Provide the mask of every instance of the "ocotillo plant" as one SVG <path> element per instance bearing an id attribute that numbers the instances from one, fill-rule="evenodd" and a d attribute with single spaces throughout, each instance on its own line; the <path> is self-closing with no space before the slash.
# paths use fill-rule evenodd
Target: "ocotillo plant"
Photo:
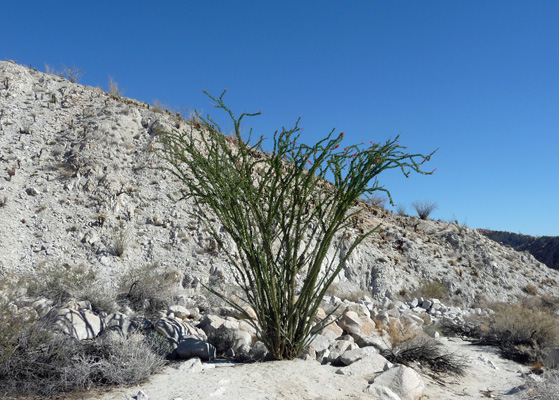
<path id="1" fill-rule="evenodd" d="M 327 320 L 313 326 L 321 300 L 355 247 L 378 228 L 349 237 L 344 234 L 351 224 L 351 218 L 360 212 L 356 205 L 359 198 L 379 190 L 391 194 L 374 179 L 385 169 L 400 168 L 406 177 L 413 171 L 425 174 L 419 166 L 433 155 L 406 154 L 396 139 L 378 143 L 342 146 L 343 132 L 335 135 L 333 131 L 313 146 L 301 143 L 298 121 L 293 128 L 274 132 L 272 151 L 263 151 L 264 136 L 252 142 L 252 130 L 243 138 L 241 124 L 243 118 L 258 115 L 245 113 L 236 118 L 223 101 L 224 92 L 219 98 L 207 95 L 216 102 L 215 107 L 227 111 L 233 123 L 233 136 L 225 136 L 218 125 L 211 118 L 198 115 L 190 133 L 160 132 L 158 149 L 168 169 L 185 185 L 184 197 L 195 199 L 196 211 L 221 248 L 225 248 L 225 238 L 214 222 L 216 215 L 224 230 L 236 245 L 238 254 L 225 253 L 231 266 L 233 278 L 244 296 L 244 301 L 254 309 L 258 320 L 252 321 L 261 340 L 275 359 L 292 359 L 298 356 Z M 225 300 L 248 318 L 246 307 L 223 296 Z M 325 262 L 327 253 L 332 247 L 335 254 Z"/>

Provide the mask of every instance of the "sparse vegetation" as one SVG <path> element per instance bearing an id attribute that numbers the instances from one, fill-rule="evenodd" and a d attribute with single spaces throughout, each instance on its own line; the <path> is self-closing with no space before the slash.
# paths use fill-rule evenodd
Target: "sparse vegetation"
<path id="1" fill-rule="evenodd" d="M 428 219 L 428 218 L 433 211 L 438 207 L 436 203 L 425 201 L 416 201 L 412 203 L 412 206 L 416 211 L 419 217 L 424 220 Z"/>
<path id="2" fill-rule="evenodd" d="M 118 384 L 130 384 L 139 383 L 158 370 L 164 365 L 164 359 L 153 352 L 141 333 L 133 333 L 126 337 L 110 332 L 91 341 L 79 341 L 69 336 L 50 332 L 42 327 L 38 322 L 19 331 L 17 336 L 13 336 L 10 353 L 6 353 L 4 347 L 0 348 L 0 391 L 5 395 L 40 395 L 42 399 L 59 396 L 62 392 L 89 390 L 92 386 Z"/>
<path id="3" fill-rule="evenodd" d="M 122 97 L 123 93 L 122 89 L 120 89 L 118 83 L 115 81 L 114 81 L 112 77 L 109 77 L 109 93 L 113 96 L 117 97 L 118 98 Z"/>
<path id="4" fill-rule="evenodd" d="M 527 301 L 520 303 L 512 304 L 498 303 L 491 306 L 496 312 L 482 324 L 480 343 L 499 347 L 503 356 L 519 362 L 528 363 L 542 361 L 550 348 L 559 346 L 559 319 L 554 313 L 543 311 L 532 302 Z"/>
<path id="5" fill-rule="evenodd" d="M 530 399 L 539 400 L 559 400 L 559 371 L 546 371 L 541 378 L 536 381 L 531 379 L 527 381 L 526 385 L 528 394 Z"/>
<path id="6" fill-rule="evenodd" d="M 403 364 L 409 366 L 416 363 L 429 369 L 434 372 L 453 375 L 464 375 L 466 364 L 462 358 L 452 353 L 444 353 L 442 345 L 435 340 L 429 337 L 419 328 L 412 324 L 404 324 L 397 320 L 391 320 L 387 326 L 379 324 L 381 330 L 384 330 L 390 338 L 390 344 L 389 349 L 382 352 L 383 356 L 393 363 Z"/>
<path id="7" fill-rule="evenodd" d="M 165 271 L 160 268 L 158 264 L 147 264 L 147 265 L 131 269 L 122 279 L 120 286 L 119 302 L 130 306 L 133 310 L 150 315 L 169 306 L 173 297 L 179 288 L 182 280 L 181 274 L 176 270 L 169 270 Z"/>
<path id="8" fill-rule="evenodd" d="M 381 194 L 376 193 L 372 195 L 367 199 L 370 204 L 376 207 L 384 210 L 385 208 L 386 202 L 388 201 L 387 197 Z"/>
<path id="9" fill-rule="evenodd" d="M 20 285 L 26 288 L 29 296 L 39 298 L 47 298 L 52 300 L 59 305 L 70 300 L 85 300 L 90 302 L 93 310 L 98 311 L 111 312 L 115 310 L 116 306 L 115 300 L 116 293 L 111 293 L 112 288 L 104 284 L 100 279 L 96 270 L 90 267 L 85 264 L 81 264 L 76 266 L 65 263 L 45 264 L 40 265 L 35 273 L 29 273 L 23 274 L 20 278 Z"/>
<path id="10" fill-rule="evenodd" d="M 351 208 L 361 196 L 383 190 L 391 200 L 389 191 L 379 186 L 375 178 L 386 169 L 399 168 L 407 177 L 412 171 L 423 173 L 417 160 L 427 160 L 431 157 L 403 152 L 396 139 L 374 144 L 367 148 L 362 145 L 351 145 L 339 150 L 344 133 L 334 136 L 334 131 L 312 147 L 300 143 L 299 125 L 274 133 L 271 154 L 263 150 L 264 136 L 253 141 L 250 133 L 243 138 L 242 118 L 258 115 L 244 113 L 237 119 L 224 103 L 222 94 L 219 98 L 208 96 L 232 118 L 234 139 L 225 137 L 214 120 L 200 117 L 190 133 L 162 132 L 159 136 L 159 152 L 167 163 L 167 169 L 183 182 L 186 188 L 184 198 L 196 199 L 198 214 L 220 247 L 225 248 L 223 230 L 236 243 L 238 259 L 230 251 L 226 254 L 232 267 L 232 277 L 244 293 L 244 301 L 253 308 L 258 318 L 258 323 L 252 321 L 259 337 L 275 359 L 291 359 L 299 355 L 318 329 L 312 325 L 323 296 L 357 245 L 374 232 L 376 228 L 351 237 L 345 234 L 358 210 Z M 346 249 L 342 255 L 324 267 L 323 262 L 330 247 L 334 247 L 338 255 L 342 245 Z M 242 306 L 227 299 L 241 314 L 249 317 Z M 333 176 L 333 183 L 327 182 L 325 176 Z M 212 221 L 216 214 L 222 226 Z"/>
<path id="11" fill-rule="evenodd" d="M 83 74 L 82 70 L 73 65 L 73 63 L 71 67 L 67 67 L 63 65 L 62 73 L 64 77 L 73 83 L 78 83 L 81 78 Z"/>
<path id="12" fill-rule="evenodd" d="M 123 222 L 121 220 L 119 226 L 114 229 L 112 240 L 112 250 L 113 254 L 119 257 L 123 256 L 130 244 L 130 240 L 131 240 L 129 232 L 125 227 Z"/>
<path id="13" fill-rule="evenodd" d="M 407 213 L 406 206 L 402 204 L 397 204 L 396 209 L 396 211 L 397 215 L 402 216 L 407 216 Z"/>
<path id="14" fill-rule="evenodd" d="M 538 289 L 535 285 L 531 284 L 529 284 L 524 287 L 524 292 L 532 296 L 536 296 L 538 293 Z"/>
<path id="15" fill-rule="evenodd" d="M 432 280 L 423 280 L 417 288 L 410 293 L 411 298 L 417 298 L 421 297 L 429 299 L 433 298 L 443 301 L 450 299 L 450 293 L 448 287 L 442 283 L 438 281 Z"/>

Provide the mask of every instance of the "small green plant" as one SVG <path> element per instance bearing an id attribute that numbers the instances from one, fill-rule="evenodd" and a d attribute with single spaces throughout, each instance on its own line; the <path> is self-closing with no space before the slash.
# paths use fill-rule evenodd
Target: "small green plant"
<path id="1" fill-rule="evenodd" d="M 301 142 L 298 120 L 293 128 L 275 132 L 269 153 L 264 150 L 265 137 L 253 140 L 251 131 L 244 137 L 241 123 L 244 118 L 259 115 L 243 113 L 238 119 L 224 103 L 224 93 L 219 97 L 208 96 L 232 118 L 234 135 L 227 137 L 210 117 L 204 118 L 199 115 L 190 132 L 160 132 L 158 150 L 165 163 L 164 168 L 176 176 L 185 186 L 184 198 L 193 198 L 197 206 L 197 213 L 221 249 L 226 247 L 223 230 L 237 247 L 238 259 L 233 256 L 234 252 L 225 252 L 231 266 L 233 279 L 242 291 L 246 304 L 254 309 L 258 322 L 250 320 L 272 356 L 277 359 L 292 359 L 298 356 L 320 328 L 313 325 L 320 302 L 356 246 L 378 229 L 373 228 L 358 234 L 351 233 L 352 220 L 361 210 L 355 206 L 360 197 L 382 191 L 392 203 L 389 191 L 377 183 L 376 176 L 389 169 L 398 168 L 408 177 L 411 171 L 422 173 L 421 164 L 432 157 L 404 152 L 396 139 L 369 145 L 343 145 L 344 134 L 330 134 L 311 147 Z M 246 308 L 228 299 L 229 304 L 248 318 Z M 334 248 L 336 256 L 324 262 L 329 248 Z M 222 226 L 215 223 L 216 215 Z"/>
<path id="2" fill-rule="evenodd" d="M 429 215 L 438 207 L 436 203 L 425 201 L 415 201 L 412 205 L 412 206 L 416 211 L 419 217 L 424 220 L 428 219 Z"/>

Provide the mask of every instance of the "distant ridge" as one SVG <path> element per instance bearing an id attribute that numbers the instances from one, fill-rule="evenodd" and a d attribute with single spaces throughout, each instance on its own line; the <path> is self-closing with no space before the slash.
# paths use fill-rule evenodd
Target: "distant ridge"
<path id="1" fill-rule="evenodd" d="M 497 242 L 511 247 L 518 251 L 527 251 L 535 257 L 539 261 L 554 269 L 559 269 L 559 236 L 545 236 L 537 237 L 502 231 L 496 231 L 481 229 L 477 230 L 487 237 Z"/>

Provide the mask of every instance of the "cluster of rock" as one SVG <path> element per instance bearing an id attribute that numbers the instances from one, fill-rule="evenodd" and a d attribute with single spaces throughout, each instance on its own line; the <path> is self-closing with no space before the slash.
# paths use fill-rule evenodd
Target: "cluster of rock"
<path id="1" fill-rule="evenodd" d="M 390 326 L 420 333 L 425 326 L 445 318 L 452 321 L 461 322 L 470 314 L 486 314 L 491 310 L 463 310 L 456 307 L 447 307 L 437 299 L 414 299 L 408 302 L 385 300 L 380 303 L 364 295 L 355 303 L 332 296 L 325 299 L 316 317 L 317 322 L 326 318 L 330 311 L 335 311 L 330 317 L 333 322 L 316 335 L 302 356 L 305 360 L 338 367 L 337 374 L 360 376 L 369 383 L 365 391 L 382 399 L 419 399 L 423 391 L 424 383 L 420 375 L 411 368 L 389 362 L 383 355 L 391 350 Z M 52 301 L 42 300 L 25 305 L 20 303 L 20 312 L 36 312 L 48 328 L 70 335 L 79 340 L 89 340 L 112 330 L 124 335 L 136 330 L 151 331 L 166 339 L 169 348 L 168 359 L 189 360 L 181 364 L 181 371 L 200 372 L 205 368 L 203 362 L 210 362 L 220 358 L 237 362 L 269 360 L 267 351 L 263 343 L 258 340 L 254 326 L 237 315 L 234 309 L 226 307 L 215 308 L 210 312 L 202 312 L 192 303 L 190 308 L 180 305 L 172 305 L 149 320 L 142 317 L 130 317 L 122 313 L 95 313 L 87 302 L 72 301 L 62 307 L 52 305 Z"/>

